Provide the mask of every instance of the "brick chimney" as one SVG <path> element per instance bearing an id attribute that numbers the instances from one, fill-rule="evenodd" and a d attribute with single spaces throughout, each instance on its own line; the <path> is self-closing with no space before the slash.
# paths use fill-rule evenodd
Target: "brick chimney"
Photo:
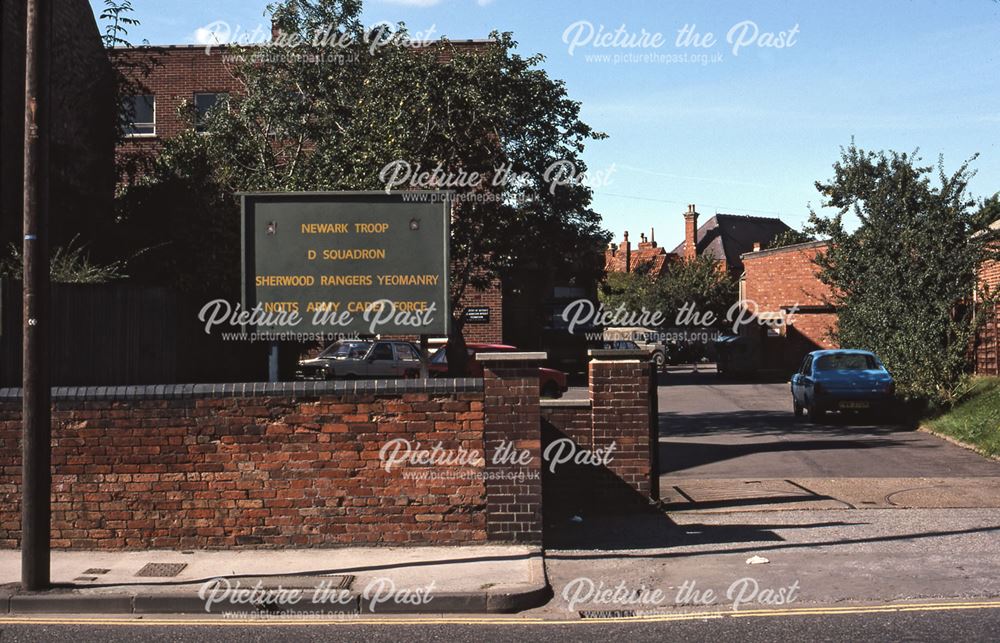
<path id="1" fill-rule="evenodd" d="M 690 204 L 684 216 L 685 220 L 685 241 L 683 257 L 688 260 L 697 258 L 697 245 L 698 215 L 694 204 Z"/>
<path id="2" fill-rule="evenodd" d="M 625 273 L 631 272 L 631 244 L 629 240 L 629 234 L 626 230 L 624 234 L 624 239 L 623 243 L 625 252 Z"/>

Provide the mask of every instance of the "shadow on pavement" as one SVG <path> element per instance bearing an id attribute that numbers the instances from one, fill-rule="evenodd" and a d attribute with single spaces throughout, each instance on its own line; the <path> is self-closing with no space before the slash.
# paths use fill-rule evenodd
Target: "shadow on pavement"
<path id="1" fill-rule="evenodd" d="M 774 531 L 780 529 L 820 529 L 830 527 L 863 526 L 869 523 L 836 521 L 800 524 L 752 524 L 730 525 L 691 524 L 677 525 L 663 511 L 651 511 L 644 514 L 603 520 L 598 517 L 586 518 L 583 523 L 549 527 L 546 532 L 546 558 L 558 560 L 589 560 L 623 558 L 668 558 L 751 553 L 767 551 L 808 548 L 813 549 L 831 546 L 917 540 L 967 534 L 996 532 L 1000 536 L 1000 525 L 995 526 L 889 535 L 790 543 Z M 727 548 L 713 548 L 700 551 L 627 552 L 631 550 L 667 549 L 713 544 L 738 546 Z M 558 550 L 597 550 L 592 552 L 560 551 Z"/>
<path id="2" fill-rule="evenodd" d="M 563 557 L 550 551 L 583 549 L 604 550 L 623 550 L 680 547 L 709 544 L 734 544 L 758 542 L 786 542 L 773 530 L 785 528 L 809 529 L 863 525 L 868 523 L 836 521 L 788 525 L 778 524 L 707 525 L 703 524 L 678 525 L 663 510 L 651 508 L 645 512 L 629 515 L 585 515 L 579 524 L 564 520 L 546 525 L 545 532 L 546 557 Z"/>
<path id="3" fill-rule="evenodd" d="M 862 449 L 902 447 L 913 448 L 930 448 L 924 446 L 901 443 L 890 439 L 874 438 L 856 439 L 844 439 L 789 440 L 781 441 L 753 442 L 744 442 L 729 444 L 661 440 L 659 444 L 659 470 L 661 475 L 746 456 L 761 453 L 768 453 L 841 450 L 852 451 Z"/>
<path id="4" fill-rule="evenodd" d="M 849 436 L 863 432 L 870 435 L 888 435 L 900 433 L 912 433 L 915 428 L 896 424 L 871 424 L 871 418 L 831 415 L 823 423 L 815 424 L 803 419 L 795 418 L 791 412 L 752 410 L 687 414 L 664 412 L 659 413 L 659 431 L 661 437 L 694 437 L 706 435 L 717 436 L 722 433 L 796 435 Z"/>

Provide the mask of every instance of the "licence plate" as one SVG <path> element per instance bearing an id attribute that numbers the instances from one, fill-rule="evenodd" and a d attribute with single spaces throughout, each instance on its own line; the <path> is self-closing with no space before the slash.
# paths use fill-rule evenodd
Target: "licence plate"
<path id="1" fill-rule="evenodd" d="M 839 403 L 840 408 L 845 409 L 865 409 L 869 408 L 870 404 L 869 402 L 861 401 L 847 401 Z"/>

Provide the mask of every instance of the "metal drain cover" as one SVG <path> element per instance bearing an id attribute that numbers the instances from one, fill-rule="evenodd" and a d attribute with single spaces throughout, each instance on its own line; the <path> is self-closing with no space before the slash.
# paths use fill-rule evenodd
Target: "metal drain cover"
<path id="1" fill-rule="evenodd" d="M 181 571 L 187 567 L 187 563 L 148 563 L 134 575 L 137 577 L 176 577 Z"/>
<path id="2" fill-rule="evenodd" d="M 111 570 L 107 568 L 89 568 L 82 573 L 85 575 L 103 575 L 109 573 Z"/>
<path id="3" fill-rule="evenodd" d="M 608 610 L 604 611 L 600 610 L 580 610 L 579 613 L 581 619 L 597 619 L 620 618 L 631 618 L 637 615 L 635 610 Z"/>

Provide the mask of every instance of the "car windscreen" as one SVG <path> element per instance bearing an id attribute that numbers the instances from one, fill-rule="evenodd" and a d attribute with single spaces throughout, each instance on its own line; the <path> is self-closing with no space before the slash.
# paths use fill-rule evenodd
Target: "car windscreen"
<path id="1" fill-rule="evenodd" d="M 447 352 L 446 347 L 440 347 L 434 354 L 430 359 L 430 363 L 435 364 L 447 364 Z"/>
<path id="2" fill-rule="evenodd" d="M 331 345 L 320 354 L 321 357 L 354 358 L 360 358 L 367 352 L 369 345 L 365 343 L 343 342 L 338 342 Z"/>
<path id="3" fill-rule="evenodd" d="M 816 360 L 814 367 L 816 371 L 853 370 L 874 370 L 880 368 L 875 360 L 871 355 L 861 354 L 834 354 L 822 356 Z"/>

